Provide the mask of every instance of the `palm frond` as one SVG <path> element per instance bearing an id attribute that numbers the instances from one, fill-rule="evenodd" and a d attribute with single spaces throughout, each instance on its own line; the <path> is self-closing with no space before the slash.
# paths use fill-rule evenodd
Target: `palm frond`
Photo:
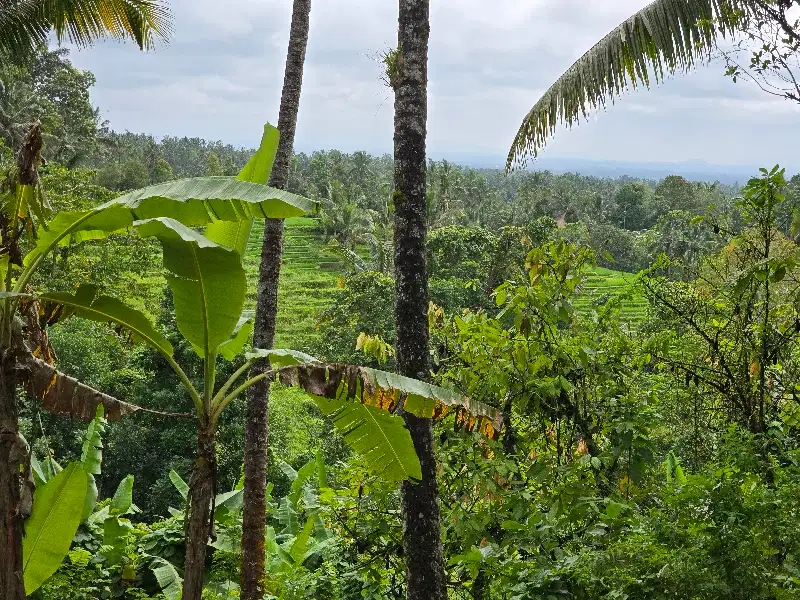
<path id="1" fill-rule="evenodd" d="M 143 50 L 152 48 L 156 38 L 166 40 L 170 36 L 172 27 L 171 13 L 163 0 L 6 0 L 0 3 L 0 52 L 9 53 L 13 56 L 32 51 L 39 45 L 45 42 L 50 31 L 55 31 L 59 41 L 67 40 L 79 46 L 88 46 L 98 39 L 109 38 L 122 40 L 131 39 Z"/>
<path id="2" fill-rule="evenodd" d="M 763 6 L 763 0 L 656 0 L 619 25 L 579 59 L 544 93 L 525 118 L 515 138 L 507 160 L 507 170 L 523 164 L 530 156 L 535 158 L 560 122 L 570 127 L 587 117 L 589 110 L 605 107 L 608 101 L 612 102 L 627 89 L 642 85 L 649 87 L 652 81 L 658 83 L 678 71 L 689 71 L 700 61 L 707 60 L 718 37 L 725 37 L 734 34 L 743 16 L 753 13 Z"/>

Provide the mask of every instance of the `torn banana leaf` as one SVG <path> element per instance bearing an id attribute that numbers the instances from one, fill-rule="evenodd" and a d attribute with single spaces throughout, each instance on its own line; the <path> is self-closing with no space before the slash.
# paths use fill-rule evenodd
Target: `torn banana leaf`
<path id="1" fill-rule="evenodd" d="M 126 403 L 92 388 L 61 372 L 49 364 L 30 354 L 20 359 L 20 367 L 28 372 L 27 381 L 29 394 L 42 402 L 44 408 L 49 412 L 55 414 L 67 414 L 74 418 L 86 421 L 94 420 L 99 405 L 103 406 L 108 421 L 117 421 L 142 409 L 135 405 Z"/>
<path id="2" fill-rule="evenodd" d="M 469 431 L 477 431 L 491 439 L 498 439 L 503 423 L 502 413 L 497 409 L 437 386 L 396 374 L 359 366 L 336 364 L 301 364 L 282 368 L 277 373 L 277 378 L 283 385 L 299 387 L 311 395 L 326 399 L 355 401 L 367 406 L 393 413 L 400 409 L 420 417 L 438 420 L 454 413 L 456 423 Z"/>

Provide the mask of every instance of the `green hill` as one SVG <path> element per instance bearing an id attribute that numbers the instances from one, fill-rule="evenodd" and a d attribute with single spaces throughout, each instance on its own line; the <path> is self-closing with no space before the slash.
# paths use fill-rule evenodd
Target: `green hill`
<path id="1" fill-rule="evenodd" d="M 330 304 L 343 268 L 340 258 L 326 247 L 319 234 L 316 220 L 307 218 L 295 218 L 285 221 L 284 254 L 279 291 L 278 329 L 275 346 L 303 350 L 317 337 L 317 321 L 319 313 Z M 245 266 L 248 277 L 248 296 L 247 307 L 251 309 L 255 307 L 263 229 L 263 222 L 257 222 L 251 233 L 245 258 Z"/>

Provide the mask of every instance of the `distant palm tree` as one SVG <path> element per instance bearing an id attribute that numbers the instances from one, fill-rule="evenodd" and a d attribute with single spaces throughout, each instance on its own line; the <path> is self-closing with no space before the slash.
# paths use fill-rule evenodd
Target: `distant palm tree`
<path id="1" fill-rule="evenodd" d="M 104 38 L 131 39 L 142 49 L 149 49 L 153 46 L 155 38 L 167 39 L 171 31 L 171 18 L 169 9 L 163 0 L 0 0 L 0 53 L 17 55 L 29 52 L 45 42 L 50 32 L 55 32 L 59 42 L 65 39 L 79 46 L 89 45 L 95 40 Z"/>
<path id="2" fill-rule="evenodd" d="M 5 140 L 8 145 L 16 150 L 21 145 L 27 134 L 30 127 L 30 123 L 34 121 L 41 110 L 40 100 L 31 87 L 26 85 L 20 78 L 14 76 L 13 72 L 5 70 L 0 70 L 0 140 Z"/>
<path id="3" fill-rule="evenodd" d="M 690 71 L 697 63 L 708 59 L 718 38 L 735 34 L 744 21 L 743 16 L 762 13 L 769 19 L 772 0 L 656 0 L 636 13 L 614 29 L 572 65 L 538 100 L 523 121 L 508 156 L 507 169 L 537 155 L 560 122 L 572 126 L 587 116 L 589 110 L 603 107 L 627 89 L 642 84 L 649 88 L 651 79 L 657 83 L 678 71 Z"/>

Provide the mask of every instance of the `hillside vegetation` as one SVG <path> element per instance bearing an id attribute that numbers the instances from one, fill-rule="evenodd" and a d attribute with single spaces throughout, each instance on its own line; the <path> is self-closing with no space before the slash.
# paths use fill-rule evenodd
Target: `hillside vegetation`
<path id="1" fill-rule="evenodd" d="M 269 600 L 397 600 L 409 589 L 404 533 L 421 512 L 403 511 L 402 481 L 420 479 L 423 468 L 410 430 L 423 434 L 429 483 L 436 479 L 442 527 L 426 540 L 441 539 L 449 600 L 797 600 L 800 592 L 800 176 L 788 181 L 782 168 L 761 169 L 743 188 L 692 182 L 673 174 L 659 181 L 465 167 L 444 161 L 427 162 L 424 252 L 430 303 L 396 311 L 396 234 L 405 251 L 414 246 L 396 226 L 393 158 L 332 150 L 293 155 L 287 189 L 279 192 L 252 181 L 278 144 L 271 128 L 257 151 L 208 140 L 110 132 L 89 100 L 93 76 L 70 65 L 67 52 L 41 48 L 16 65 L 0 59 L 0 251 L 1 380 L 0 483 L 0 505 L 15 506 L 0 523 L 17 527 L 0 548 L 25 549 L 30 600 L 178 600 L 191 579 L 194 600 L 238 600 L 243 573 L 263 575 Z M 249 391 L 266 352 L 253 350 L 247 314 L 255 308 L 263 225 L 257 222 L 248 240 L 231 240 L 246 201 L 287 217 L 275 345 L 288 350 L 266 356 L 280 368 L 270 394 L 268 447 L 257 429 L 265 410 Z M 267 511 L 243 498 L 243 449 L 266 461 L 268 487 L 248 476 L 268 499 Z M 248 568 L 242 545 L 245 511 L 266 527 L 266 567 Z M 408 356 L 431 358 L 413 374 L 426 382 L 396 377 Z M 398 344 L 397 327 L 416 321 L 414 352 Z M 41 132 L 43 161 L 22 164 Z M 423 282 L 421 268 L 400 283 Z M 433 422 L 401 417 L 400 409 Z M 22 182 L 33 170 L 39 185 Z"/>

